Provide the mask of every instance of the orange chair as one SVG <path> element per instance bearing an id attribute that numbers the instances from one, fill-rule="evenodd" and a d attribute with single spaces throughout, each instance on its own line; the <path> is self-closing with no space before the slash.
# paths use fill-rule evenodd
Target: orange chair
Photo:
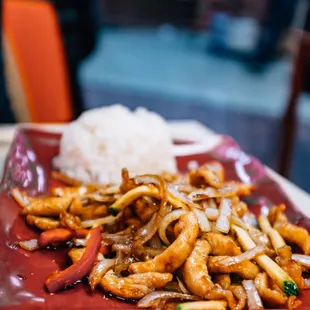
<path id="1" fill-rule="evenodd" d="M 70 89 L 64 50 L 60 30 L 55 11 L 52 5 L 44 1 L 26 0 L 3 0 L 3 7 L 4 51 L 4 57 L 8 92 L 12 106 L 14 112 L 18 121 L 25 122 L 61 122 L 70 121 L 73 117 L 72 105 L 70 95 Z"/>

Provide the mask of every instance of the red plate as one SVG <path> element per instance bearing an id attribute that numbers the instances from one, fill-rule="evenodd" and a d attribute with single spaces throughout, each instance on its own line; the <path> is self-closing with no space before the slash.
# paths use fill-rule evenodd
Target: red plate
<path id="1" fill-rule="evenodd" d="M 72 288 L 56 294 L 50 294 L 46 292 L 43 285 L 44 281 L 53 271 L 66 266 L 67 262 L 66 249 L 50 250 L 42 250 L 31 253 L 23 250 L 16 246 L 18 241 L 32 238 L 37 236 L 37 232 L 25 224 L 23 218 L 19 216 L 19 207 L 8 194 L 8 190 L 13 187 L 21 187 L 33 194 L 43 193 L 48 189 L 50 182 L 49 176 L 53 157 L 58 154 L 60 135 L 31 129 L 23 129 L 17 133 L 6 161 L 3 179 L 1 185 L 0 204 L 0 309 L 135 309 L 134 304 L 128 303 L 106 296 L 100 291 L 91 294 L 88 287 L 82 283 L 77 284 Z M 209 153 L 177 158 L 179 171 L 186 171 L 189 161 L 195 160 L 200 164 L 216 159 L 221 161 L 225 165 L 226 179 L 255 183 L 258 188 L 246 201 L 257 213 L 261 207 L 269 207 L 273 204 L 285 203 L 287 207 L 287 215 L 292 223 L 296 223 L 310 230 L 310 220 L 297 210 L 279 186 L 267 175 L 263 165 L 256 159 L 245 154 L 231 138 L 224 136 L 223 143 Z M 301 295 L 302 309 L 310 308 L 310 291 L 306 291 Z"/>

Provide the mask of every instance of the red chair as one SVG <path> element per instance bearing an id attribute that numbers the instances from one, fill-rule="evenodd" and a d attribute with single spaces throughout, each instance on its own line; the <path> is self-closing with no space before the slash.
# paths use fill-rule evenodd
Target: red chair
<path id="1" fill-rule="evenodd" d="M 8 92 L 12 106 L 18 121 L 29 122 L 65 122 L 70 121 L 73 117 L 72 104 L 70 96 L 70 90 L 64 50 L 60 30 L 55 11 L 52 5 L 44 1 L 26 0 L 4 0 L 3 5 L 4 55 Z"/>

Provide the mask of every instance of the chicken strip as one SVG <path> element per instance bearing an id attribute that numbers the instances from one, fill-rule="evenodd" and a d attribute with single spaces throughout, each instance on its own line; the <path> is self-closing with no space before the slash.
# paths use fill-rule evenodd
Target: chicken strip
<path id="1" fill-rule="evenodd" d="M 74 215 L 78 216 L 83 220 L 98 218 L 107 216 L 108 214 L 107 206 L 101 204 L 99 205 L 97 204 L 85 206 L 82 205 L 80 198 L 74 198 L 69 208 L 69 212 Z"/>
<path id="2" fill-rule="evenodd" d="M 173 272 L 183 264 L 186 259 L 191 253 L 195 245 L 196 240 L 199 232 L 199 226 L 197 218 L 193 212 L 189 212 L 181 217 L 179 222 L 182 226 L 182 230 L 174 242 L 161 254 L 157 256 L 153 259 L 146 262 L 141 262 L 133 263 L 129 268 L 129 272 L 133 273 L 154 272 Z"/>
<path id="3" fill-rule="evenodd" d="M 244 261 L 240 263 L 228 266 L 224 266 L 221 264 L 221 260 L 227 259 L 230 257 L 228 256 L 212 256 L 214 257 L 209 256 L 207 264 L 208 268 L 210 274 L 221 273 L 235 273 L 241 276 L 242 278 L 247 279 L 253 279 L 256 277 L 259 272 L 259 267 L 255 264 L 249 261 Z"/>
<path id="4" fill-rule="evenodd" d="M 31 215 L 27 215 L 26 218 L 26 220 L 29 225 L 33 225 L 40 229 L 40 230 L 44 230 L 42 231 L 58 228 L 60 225 L 60 221 L 53 218 L 47 217 L 42 217 Z"/>
<path id="5" fill-rule="evenodd" d="M 247 204 L 242 201 L 236 196 L 236 198 L 232 199 L 232 214 L 238 216 L 240 218 L 242 218 L 248 211 L 248 209 Z"/>
<path id="6" fill-rule="evenodd" d="M 220 188 L 222 187 L 222 183 L 216 170 L 212 169 L 213 170 L 209 169 L 213 166 L 210 166 L 206 165 L 201 167 L 197 170 L 191 170 L 188 176 L 190 185 L 196 187 L 204 187 L 211 186 L 216 188 Z"/>
<path id="7" fill-rule="evenodd" d="M 77 229 L 81 228 L 81 221 L 79 217 L 77 216 L 75 216 L 65 211 L 62 211 L 60 214 L 60 222 L 62 227 L 67 227 L 73 230 L 77 230 Z"/>
<path id="8" fill-rule="evenodd" d="M 216 275 L 212 276 L 212 279 L 214 283 L 220 285 L 223 289 L 227 289 L 231 286 L 231 282 L 230 275 L 228 274 L 214 274 Z"/>
<path id="9" fill-rule="evenodd" d="M 234 295 L 238 300 L 238 302 L 236 306 L 235 305 L 235 310 L 240 310 L 244 309 L 247 303 L 247 298 L 246 293 L 244 289 L 241 285 L 233 285 L 229 287 L 229 289 Z"/>
<path id="10" fill-rule="evenodd" d="M 305 285 L 304 283 L 304 279 L 302 276 L 303 269 L 301 265 L 297 262 L 291 259 L 278 256 L 275 260 L 280 267 L 286 272 L 288 273 L 288 274 L 294 281 L 297 285 L 299 289 L 303 289 Z"/>
<path id="11" fill-rule="evenodd" d="M 259 273 L 255 278 L 255 285 L 259 293 L 259 294 L 263 301 L 273 306 L 285 305 L 288 299 L 288 298 L 282 291 L 278 290 L 271 290 L 268 286 L 268 278 L 267 273 L 263 272 L 264 273 Z"/>
<path id="12" fill-rule="evenodd" d="M 287 218 L 284 213 L 285 209 L 285 205 L 279 205 L 281 206 L 276 206 L 271 209 L 268 218 L 271 223 L 273 223 L 274 227 L 286 241 L 298 245 L 303 251 L 306 255 L 310 254 L 310 237 L 308 231 L 305 229 L 296 225 L 289 223 Z"/>
<path id="13" fill-rule="evenodd" d="M 227 300 L 228 305 L 231 310 L 240 310 L 243 308 L 237 308 L 238 303 L 235 298 L 233 294 L 230 290 L 226 290 L 222 289 L 219 285 L 216 285 L 206 294 L 205 299 L 212 300 Z"/>
<path id="14" fill-rule="evenodd" d="M 21 211 L 21 214 L 25 215 L 48 216 L 58 216 L 61 212 L 66 210 L 69 206 L 72 200 L 73 199 L 69 196 L 64 196 L 66 197 L 61 197 L 39 198 L 32 198 L 29 204 L 24 207 Z"/>
<path id="15" fill-rule="evenodd" d="M 189 291 L 195 295 L 202 297 L 204 297 L 207 293 L 214 285 L 212 282 L 211 278 L 208 273 L 207 265 L 206 265 L 209 253 L 211 248 L 209 244 L 206 240 L 197 240 L 196 244 L 194 249 L 190 255 L 186 260 L 182 268 L 182 273 L 183 279 Z"/>
<path id="16" fill-rule="evenodd" d="M 153 289 L 160 288 L 164 287 L 167 283 L 171 281 L 173 277 L 172 274 L 168 273 L 146 272 L 147 273 L 135 274 L 131 275 L 125 278 L 120 278 L 115 275 L 114 272 L 110 271 L 103 277 L 99 283 L 101 287 L 105 292 L 110 293 L 116 296 L 121 297 L 128 299 L 139 299 L 152 292 Z"/>
<path id="17" fill-rule="evenodd" d="M 211 255 L 220 256 L 234 256 L 239 255 L 242 253 L 240 248 L 234 241 L 231 237 L 220 234 L 219 233 L 209 232 L 204 235 L 203 238 L 207 240 L 211 246 L 211 250 L 210 253 Z"/>
<path id="18" fill-rule="evenodd" d="M 146 198 L 150 198 L 148 197 L 144 198 L 144 197 L 140 198 L 135 202 L 135 212 L 140 219 L 144 222 L 150 220 L 154 213 L 158 211 L 159 207 L 159 205 L 152 201 L 147 200 Z"/>
<path id="19" fill-rule="evenodd" d="M 309 234 L 307 230 L 301 227 L 288 223 L 284 224 L 284 225 L 275 223 L 274 227 L 280 234 L 285 240 L 291 243 L 296 244 L 303 250 L 304 254 L 309 255 L 310 253 L 310 238 Z"/>

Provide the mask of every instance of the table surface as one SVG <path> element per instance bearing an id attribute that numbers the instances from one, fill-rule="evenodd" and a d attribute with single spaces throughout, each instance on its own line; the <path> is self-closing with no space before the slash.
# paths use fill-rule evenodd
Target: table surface
<path id="1" fill-rule="evenodd" d="M 195 153 L 201 153 L 213 148 L 215 146 L 221 141 L 221 136 L 217 134 L 197 121 L 189 120 L 179 120 L 175 121 L 170 121 L 169 124 L 172 136 L 177 139 L 188 140 L 195 140 L 197 144 L 191 145 L 178 146 L 175 150 L 175 155 L 185 155 Z M 43 128 L 48 131 L 61 132 L 64 127 L 63 125 L 47 124 L 22 124 L 20 125 L 8 125 L 0 126 L 0 175 L 2 172 L 5 158 L 10 146 L 10 144 L 13 139 L 16 128 L 21 127 Z M 310 216 L 310 195 L 295 185 L 291 182 L 284 178 L 268 167 L 266 167 L 271 177 L 279 183 L 294 203 L 302 212 L 308 216 Z"/>

